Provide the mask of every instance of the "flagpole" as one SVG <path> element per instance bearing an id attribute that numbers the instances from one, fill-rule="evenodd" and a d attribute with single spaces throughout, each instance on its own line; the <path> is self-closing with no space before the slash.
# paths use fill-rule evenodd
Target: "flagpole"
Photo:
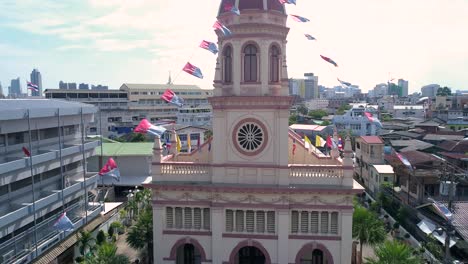
<path id="1" fill-rule="evenodd" d="M 64 195 L 65 181 L 63 172 L 63 168 L 62 149 L 62 142 L 61 140 L 62 130 L 60 126 L 60 108 L 58 108 L 57 110 L 57 114 L 58 134 L 58 139 L 59 151 L 60 171 L 62 186 L 61 190 L 62 202 L 62 211 L 64 214 L 65 210 Z"/>
<path id="2" fill-rule="evenodd" d="M 100 146 L 101 152 L 101 153 L 99 161 L 99 168 L 102 168 L 103 164 L 103 141 L 102 124 L 101 107 L 99 107 L 99 126 L 100 136 L 100 140 L 101 148 Z M 101 177 L 101 186 L 104 187 L 103 177 Z"/>
<path id="3" fill-rule="evenodd" d="M 84 134 L 85 132 L 83 118 L 83 108 L 81 107 L 80 115 L 81 121 L 81 132 L 82 158 L 84 186 L 84 190 L 85 210 L 85 224 L 87 224 L 88 220 L 88 211 L 87 213 L 88 207 L 88 198 L 87 194 L 86 175 L 86 164 L 84 146 Z"/>
<path id="4" fill-rule="evenodd" d="M 36 214 L 35 187 L 34 179 L 33 166 L 33 162 L 32 155 L 33 157 L 32 142 L 31 132 L 30 119 L 30 111 L 28 108 L 27 113 L 28 131 L 29 143 L 30 153 L 29 158 L 30 164 L 30 172 L 32 180 L 32 186 L 33 206 L 34 226 L 34 232 L 35 250 L 35 254 L 37 258 L 38 247 L 37 242 L 37 227 L 36 221 L 37 223 Z"/>

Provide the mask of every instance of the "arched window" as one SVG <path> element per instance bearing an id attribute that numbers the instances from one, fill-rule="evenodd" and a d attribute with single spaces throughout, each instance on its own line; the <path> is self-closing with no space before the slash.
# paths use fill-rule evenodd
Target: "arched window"
<path id="1" fill-rule="evenodd" d="M 224 76 L 223 77 L 224 83 L 231 83 L 232 81 L 232 48 L 229 46 L 228 46 L 224 49 L 223 56 L 223 67 L 224 73 L 223 71 Z"/>
<path id="2" fill-rule="evenodd" d="M 256 82 L 257 80 L 257 49 L 254 45 L 250 44 L 244 48 L 244 81 L 247 82 Z"/>
<path id="3" fill-rule="evenodd" d="M 276 46 L 272 46 L 271 50 L 270 51 L 270 82 L 279 82 L 279 71 L 280 59 L 280 55 L 279 48 Z"/>

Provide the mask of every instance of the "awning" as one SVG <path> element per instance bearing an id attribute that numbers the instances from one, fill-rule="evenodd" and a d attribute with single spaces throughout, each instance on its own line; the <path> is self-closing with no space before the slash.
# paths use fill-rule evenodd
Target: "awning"
<path id="1" fill-rule="evenodd" d="M 441 235 L 440 235 L 436 232 L 433 231 L 436 230 L 436 225 L 431 221 L 427 219 L 423 219 L 422 221 L 418 223 L 418 227 L 425 233 L 428 235 L 432 234 L 438 241 L 444 245 L 445 243 L 446 236 L 445 232 Z M 456 243 L 456 239 L 455 241 L 452 237 L 450 240 L 450 247 L 454 246 Z"/>
<path id="2" fill-rule="evenodd" d="M 116 181 L 115 179 L 109 177 L 105 177 L 103 180 L 105 185 L 124 186 L 141 186 L 142 184 L 149 183 L 152 181 L 152 176 L 127 176 L 121 175 L 120 181 Z M 102 184 L 101 179 L 99 179 L 98 184 L 100 185 Z"/>

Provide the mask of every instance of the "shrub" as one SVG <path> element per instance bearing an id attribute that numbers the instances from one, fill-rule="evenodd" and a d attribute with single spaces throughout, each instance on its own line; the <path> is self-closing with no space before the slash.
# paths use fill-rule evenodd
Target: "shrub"
<path id="1" fill-rule="evenodd" d="M 100 230 L 97 235 L 96 238 L 96 242 L 99 246 L 100 245 L 106 240 L 106 235 L 104 231 L 102 230 Z"/>
<path id="2" fill-rule="evenodd" d="M 399 222 L 395 222 L 393 225 L 394 230 L 395 229 L 399 229 L 400 226 Z"/>

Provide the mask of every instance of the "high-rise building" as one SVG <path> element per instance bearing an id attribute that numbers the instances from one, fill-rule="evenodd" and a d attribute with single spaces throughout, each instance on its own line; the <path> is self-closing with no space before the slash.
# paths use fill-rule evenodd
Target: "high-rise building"
<path id="1" fill-rule="evenodd" d="M 68 89 L 71 90 L 76 90 L 77 88 L 77 84 L 75 83 L 68 83 L 67 86 L 68 84 Z"/>
<path id="2" fill-rule="evenodd" d="M 79 85 L 79 90 L 89 90 L 89 84 L 81 83 Z"/>
<path id="3" fill-rule="evenodd" d="M 62 81 L 60 81 L 59 84 L 59 89 L 68 89 L 68 84 Z"/>
<path id="4" fill-rule="evenodd" d="M 33 84 L 37 85 L 39 90 L 37 91 L 31 90 L 31 96 L 41 96 L 42 94 L 42 79 L 41 74 L 37 69 L 33 69 L 33 70 L 30 75 L 31 80 L 30 80 Z"/>
<path id="5" fill-rule="evenodd" d="M 319 97 L 318 80 L 318 76 L 316 76 L 312 73 L 306 73 L 304 74 L 305 80 L 305 92 L 304 97 L 306 100 L 309 99 L 315 99 Z"/>
<path id="6" fill-rule="evenodd" d="M 99 84 L 100 85 L 92 85 L 91 88 L 93 90 L 108 90 L 108 86 L 104 86 Z"/>
<path id="7" fill-rule="evenodd" d="M 4 98 L 3 87 L 2 89 L 1 81 L 0 83 L 0 98 Z"/>
<path id="8" fill-rule="evenodd" d="M 421 93 L 423 97 L 435 97 L 437 93 L 437 91 L 440 87 L 440 85 L 436 84 L 428 84 L 430 85 L 423 86 L 421 89 Z"/>
<path id="9" fill-rule="evenodd" d="M 12 79 L 11 82 L 8 93 L 10 97 L 15 98 L 21 95 L 21 86 L 20 79 L 19 77 L 16 79 Z"/>
<path id="10" fill-rule="evenodd" d="M 64 212 L 73 224 L 74 231 L 89 224 L 94 227 L 102 222 L 99 217 L 103 207 L 97 200 L 96 189 L 99 176 L 97 172 L 91 173 L 87 170 L 87 159 L 95 154 L 95 150 L 99 145 L 99 141 L 86 139 L 86 135 L 81 134 L 82 128 L 88 125 L 97 109 L 91 105 L 56 100 L 34 99 L 2 99 L 0 103 L 0 123 L 2 128 L 0 132 L 0 179 L 0 249 L 0 263 L 30 263 L 61 242 L 75 235 L 75 233 L 58 229 L 53 226 Z M 63 263 L 49 258 L 45 263 Z"/>
<path id="11" fill-rule="evenodd" d="M 353 178 L 353 155 L 349 137 L 346 141 L 343 159 L 335 148 L 327 157 L 313 146 L 306 148 L 299 134 L 289 129 L 288 124 L 289 113 L 293 99 L 288 93 L 288 76 L 285 56 L 288 31 L 286 9 L 278 0 L 222 0 L 220 6 L 233 5 L 240 10 L 240 17 L 223 8 L 219 9 L 217 19 L 233 31 L 234 39 L 219 33 L 217 42 L 219 46 L 218 61 L 223 61 L 216 67 L 214 83 L 214 96 L 209 98 L 213 111 L 213 137 L 195 152 L 182 157 L 175 146 L 170 148 L 171 155 L 163 157 L 163 147 L 159 138 L 154 139 L 153 156 L 148 162 L 152 165 L 152 182 L 145 185 L 153 191 L 152 203 L 153 209 L 154 263 L 260 263 L 350 263 L 352 258 L 352 234 L 353 194 L 362 193 L 363 189 Z M 171 145 L 176 146 L 176 131 L 170 133 Z"/>
<path id="12" fill-rule="evenodd" d="M 399 79 L 398 82 L 398 86 L 401 87 L 401 95 L 404 97 L 408 96 L 408 81 L 403 79 Z"/>

